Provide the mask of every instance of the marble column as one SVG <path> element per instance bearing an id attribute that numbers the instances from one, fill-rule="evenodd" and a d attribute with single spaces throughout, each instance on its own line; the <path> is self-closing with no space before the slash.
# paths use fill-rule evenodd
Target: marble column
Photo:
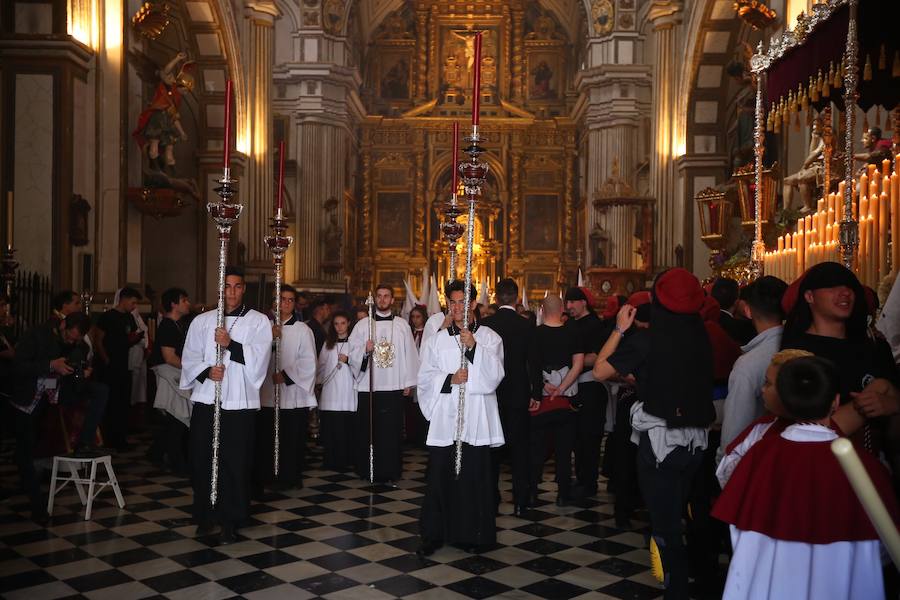
<path id="1" fill-rule="evenodd" d="M 269 232 L 269 223 L 274 211 L 274 177 L 273 168 L 271 94 L 272 86 L 272 67 L 274 56 L 273 33 L 274 21 L 281 13 L 271 0 L 256 0 L 246 3 L 245 17 L 247 21 L 246 38 L 243 48 L 246 53 L 247 73 L 249 152 L 247 174 L 240 184 L 241 198 L 244 205 L 244 214 L 239 222 L 241 241 L 246 245 L 248 266 L 264 269 L 270 266 L 271 258 L 264 244 L 264 238 Z"/>
<path id="2" fill-rule="evenodd" d="M 655 265 L 659 267 L 675 265 L 675 246 L 684 244 L 683 209 L 677 202 L 673 144 L 674 136 L 674 122 L 678 73 L 680 69 L 677 51 L 676 26 L 681 22 L 683 9 L 682 2 L 674 0 L 654 0 L 647 17 L 652 24 L 655 41 L 654 54 L 652 128 L 654 135 L 651 150 L 650 178 L 652 194 L 656 198 Z"/>

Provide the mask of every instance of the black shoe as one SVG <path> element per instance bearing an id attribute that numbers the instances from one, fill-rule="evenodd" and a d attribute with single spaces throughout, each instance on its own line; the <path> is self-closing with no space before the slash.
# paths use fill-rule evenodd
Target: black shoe
<path id="1" fill-rule="evenodd" d="M 212 534 L 216 527 L 215 523 L 211 521 L 206 520 L 201 522 L 196 526 L 195 537 L 201 537 L 206 536 Z"/>
<path id="2" fill-rule="evenodd" d="M 416 551 L 416 555 L 420 557 L 427 557 L 432 555 L 438 549 L 443 545 L 442 542 L 432 540 L 422 539 L 419 547 Z"/>
<path id="3" fill-rule="evenodd" d="M 556 506 L 560 507 L 573 506 L 575 503 L 571 497 L 567 495 L 558 495 L 556 499 Z"/>
<path id="4" fill-rule="evenodd" d="M 527 519 L 529 514 L 529 507 L 525 503 L 521 504 L 515 504 L 512 515 L 519 518 Z"/>
<path id="5" fill-rule="evenodd" d="M 228 523 L 223 525 L 220 535 L 220 541 L 219 539 L 221 545 L 227 545 L 233 543 L 237 541 L 237 537 L 234 524 Z"/>

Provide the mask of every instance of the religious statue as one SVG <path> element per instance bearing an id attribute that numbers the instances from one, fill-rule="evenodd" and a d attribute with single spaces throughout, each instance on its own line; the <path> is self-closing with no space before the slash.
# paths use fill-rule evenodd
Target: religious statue
<path id="1" fill-rule="evenodd" d="M 783 183 L 783 197 L 784 207 L 788 209 L 793 207 L 792 197 L 794 188 L 799 189 L 802 206 L 800 212 L 809 212 L 814 210 L 814 204 L 813 193 L 817 186 L 817 182 L 822 179 L 824 168 L 824 156 L 825 144 L 822 134 L 822 124 L 820 119 L 816 119 L 813 124 L 808 153 L 801 168 L 795 173 L 785 177 Z"/>
<path id="2" fill-rule="evenodd" d="M 609 266 L 607 263 L 610 252 L 610 234 L 597 222 L 589 237 L 591 244 L 591 265 L 597 267 L 604 267 Z"/>
<path id="3" fill-rule="evenodd" d="M 400 58 L 387 72 L 382 79 L 381 84 L 381 96 L 386 99 L 405 99 L 409 97 L 409 65 L 405 59 Z"/>
<path id="4" fill-rule="evenodd" d="M 482 60 L 482 69 L 481 73 L 483 86 L 488 87 L 494 87 L 497 83 L 497 70 L 496 61 L 493 56 L 485 56 Z"/>
<path id="5" fill-rule="evenodd" d="M 322 8 L 323 16 L 323 26 L 326 31 L 333 35 L 340 35 L 343 29 L 345 8 L 344 0 L 326 0 Z"/>
<path id="6" fill-rule="evenodd" d="M 175 176 L 175 163 L 174 148 L 176 143 L 186 141 L 187 135 L 181 124 L 180 111 L 183 93 L 192 91 L 194 84 L 192 72 L 195 62 L 189 61 L 185 52 L 180 52 L 158 72 L 160 80 L 155 90 L 153 99 L 139 116 L 137 126 L 132 134 L 141 149 L 142 155 L 142 171 L 144 175 L 144 186 L 152 188 L 169 188 L 189 194 L 197 200 L 201 196 L 194 180 L 180 179 Z"/>
<path id="7" fill-rule="evenodd" d="M 551 85 L 554 74 L 549 64 L 542 59 L 535 68 L 531 70 L 532 80 L 532 84 L 531 97 L 537 99 L 547 99 L 556 97 L 556 92 Z"/>
<path id="8" fill-rule="evenodd" d="M 457 58 L 453 53 L 447 56 L 444 65 L 443 74 L 445 83 L 450 87 L 459 87 L 459 82 L 460 66 Z"/>
<path id="9" fill-rule="evenodd" d="M 323 258 L 322 268 L 326 271 L 336 271 L 340 269 L 342 265 L 343 230 L 338 222 L 338 201 L 332 197 L 325 201 L 324 206 L 326 213 L 327 224 L 321 231 Z"/>
<path id="10" fill-rule="evenodd" d="M 876 126 L 867 129 L 863 134 L 862 143 L 865 150 L 866 151 L 854 154 L 854 161 L 865 163 L 856 175 L 858 176 L 866 172 L 866 165 L 874 164 L 880 167 L 883 160 L 888 159 L 892 159 L 891 146 L 891 141 L 886 139 L 882 139 L 882 130 Z"/>

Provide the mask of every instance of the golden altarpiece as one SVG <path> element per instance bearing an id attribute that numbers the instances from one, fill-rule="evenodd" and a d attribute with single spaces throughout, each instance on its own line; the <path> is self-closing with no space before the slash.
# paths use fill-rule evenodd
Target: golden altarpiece
<path id="1" fill-rule="evenodd" d="M 484 31 L 482 70 L 481 132 L 490 169 L 486 190 L 478 206 L 473 277 L 480 284 L 486 277 L 491 290 L 498 277 L 511 276 L 538 298 L 564 280 L 573 280 L 577 267 L 576 126 L 567 116 L 575 96 L 570 90 L 575 61 L 573 44 L 553 17 L 519 0 L 471 5 L 435 0 L 420 0 L 389 16 L 374 34 L 364 59 L 364 98 L 370 115 L 360 124 L 360 189 L 356 215 L 358 252 L 355 267 L 359 292 L 380 280 L 401 289 L 404 277 L 419 285 L 426 266 L 442 280 L 448 275 L 448 246 L 440 237 L 440 203 L 450 197 L 452 122 L 457 119 L 466 133 L 471 112 L 473 44 L 476 31 Z"/>

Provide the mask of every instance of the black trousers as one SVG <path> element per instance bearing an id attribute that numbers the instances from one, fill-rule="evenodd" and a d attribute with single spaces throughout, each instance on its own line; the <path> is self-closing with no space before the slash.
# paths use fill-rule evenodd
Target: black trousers
<path id="1" fill-rule="evenodd" d="M 574 450 L 576 475 L 577 482 L 580 488 L 592 495 L 597 490 L 602 440 L 605 427 L 606 410 L 608 398 L 605 386 L 599 382 L 578 383 L 578 401 L 580 408 L 576 420 L 576 437 Z"/>
<path id="2" fill-rule="evenodd" d="M 46 505 L 46 500 L 42 495 L 34 464 L 35 452 L 37 441 L 37 427 L 47 407 L 46 401 L 41 401 L 30 415 L 14 408 L 16 441 L 15 458 L 19 473 L 23 490 L 28 495 L 32 512 L 44 512 Z M 68 406 L 86 401 L 85 415 L 78 441 L 78 445 L 92 445 L 96 438 L 97 428 L 102 418 L 107 405 L 108 389 L 106 385 L 93 381 L 86 381 L 78 390 L 60 389 L 59 401 L 62 406 Z"/>
<path id="3" fill-rule="evenodd" d="M 499 406 L 500 418 L 505 440 L 505 445 L 492 451 L 493 463 L 495 498 L 499 503 L 499 484 L 501 463 L 504 457 L 508 457 L 511 469 L 513 501 L 515 505 L 522 506 L 527 505 L 531 486 L 529 450 L 529 436 L 530 416 L 527 409 L 527 398 L 517 406 L 510 406 L 501 402 Z"/>
<path id="4" fill-rule="evenodd" d="M 642 433 L 638 450 L 637 467 L 641 491 L 650 516 L 651 532 L 659 548 L 664 574 L 665 600 L 685 600 L 689 598 L 688 578 L 689 574 L 687 553 L 683 540 L 682 516 L 691 491 L 692 483 L 703 459 L 702 451 L 690 452 L 686 447 L 677 447 L 658 465 L 646 433 Z"/>
<path id="5" fill-rule="evenodd" d="M 274 408 L 262 407 L 256 415 L 255 455 L 253 476 L 255 484 L 260 487 L 267 483 L 276 482 L 290 486 L 302 485 L 302 472 L 304 468 L 308 431 L 309 408 L 281 409 L 279 417 L 279 474 L 276 480 L 274 476 Z"/>
<path id="6" fill-rule="evenodd" d="M 372 430 L 374 450 L 374 480 L 378 482 L 395 481 L 400 479 L 402 474 L 402 436 L 405 398 L 401 390 L 374 392 L 373 402 L 374 408 L 372 424 Z M 361 478 L 369 480 L 369 447 L 370 443 L 369 392 L 358 392 L 358 409 L 356 413 L 356 471 Z"/>
<path id="7" fill-rule="evenodd" d="M 610 466 L 615 497 L 614 516 L 621 518 L 630 518 L 640 497 L 637 472 L 637 446 L 631 442 L 632 427 L 630 420 L 630 411 L 637 398 L 636 394 L 632 388 L 622 388 L 617 399 L 616 420 L 613 431 L 607 442 L 607 451 L 614 456 Z"/>
<path id="8" fill-rule="evenodd" d="M 556 469 L 555 481 L 557 482 L 559 496 L 563 498 L 571 498 L 571 458 L 576 429 L 575 414 L 571 411 L 566 409 L 553 411 L 530 417 L 531 421 L 530 436 L 531 481 L 532 491 L 535 492 L 543 477 L 543 470 L 547 455 L 547 439 L 552 435 Z"/>
<path id="9" fill-rule="evenodd" d="M 250 486 L 255 428 L 256 410 L 221 410 L 220 429 L 218 483 L 218 496 L 216 506 L 211 506 L 210 499 L 212 465 L 213 405 L 194 403 L 190 427 L 190 456 L 192 485 L 194 494 L 192 510 L 194 518 L 199 522 L 213 521 L 237 525 L 248 516 L 250 500 Z"/>
<path id="10" fill-rule="evenodd" d="M 320 439 L 324 448 L 323 468 L 340 472 L 351 470 L 353 464 L 354 444 L 354 430 L 356 414 L 350 411 L 327 411 L 319 410 L 320 428 Z"/>
<path id="11" fill-rule="evenodd" d="M 109 446 L 120 448 L 126 445 L 131 403 L 132 377 L 127 364 L 119 366 L 113 365 L 103 367 L 101 379 L 109 388 L 109 399 L 103 425 L 105 437 L 105 443 Z"/>
<path id="12" fill-rule="evenodd" d="M 462 444 L 462 464 L 459 479 L 455 474 L 455 445 L 443 447 L 428 446 L 429 458 L 426 473 L 427 486 L 420 516 L 420 535 L 424 540 L 460 544 L 490 545 L 496 543 L 496 528 L 491 451 L 489 446 L 473 446 Z"/>

